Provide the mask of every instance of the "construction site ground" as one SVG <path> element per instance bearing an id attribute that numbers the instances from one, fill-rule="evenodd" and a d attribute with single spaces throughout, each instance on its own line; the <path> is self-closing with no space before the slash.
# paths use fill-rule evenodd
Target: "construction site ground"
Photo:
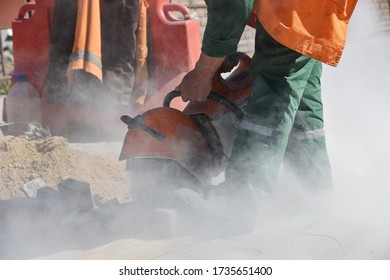
<path id="1" fill-rule="evenodd" d="M 387 47 L 390 42 L 389 33 L 374 33 L 369 27 L 377 16 L 364 14 L 359 3 L 351 24 L 350 37 L 340 64 L 337 68 L 324 66 L 323 85 L 325 115 L 329 152 L 332 164 L 335 185 L 334 198 L 321 205 L 322 199 L 313 197 L 295 186 L 283 174 L 273 196 L 260 204 L 258 221 L 253 232 L 240 235 L 225 235 L 195 234 L 177 235 L 176 223 L 169 211 L 165 216 L 169 231 L 164 237 L 123 235 L 112 239 L 97 238 L 97 242 L 84 246 L 61 244 L 43 254 L 37 247 L 37 253 L 23 254 L 23 244 L 29 243 L 29 232 L 15 232 L 20 238 L 14 251 L 1 256 L 5 259 L 142 259 L 315 259 L 390 259 L 390 243 L 388 236 L 390 232 L 389 205 L 388 200 L 390 196 L 388 169 L 390 165 L 390 148 L 388 144 L 390 133 L 388 105 L 390 101 L 388 93 L 388 85 L 390 54 Z M 90 155 L 111 163 L 116 161 L 122 145 L 120 142 L 76 143 L 69 143 L 69 149 L 85 156 Z M 124 171 L 124 162 L 109 168 L 117 168 L 120 180 L 115 183 L 117 187 L 113 192 L 108 178 L 104 187 L 97 187 L 98 196 L 93 197 L 102 205 L 116 197 L 122 202 L 129 200 Z M 14 244 L 6 244 L 9 250 Z M 75 174 L 65 174 L 71 177 Z M 14 195 L 24 195 L 20 192 Z"/>

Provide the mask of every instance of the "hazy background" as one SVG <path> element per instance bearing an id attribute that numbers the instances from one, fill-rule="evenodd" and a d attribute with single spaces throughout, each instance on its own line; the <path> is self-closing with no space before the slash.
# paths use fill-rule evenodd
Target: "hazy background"
<path id="1" fill-rule="evenodd" d="M 359 2 L 351 21 L 349 35 L 346 47 L 339 66 L 335 68 L 325 66 L 323 76 L 323 97 L 325 112 L 325 122 L 329 152 L 331 160 L 336 191 L 336 203 L 338 207 L 339 215 L 347 215 L 359 221 L 372 224 L 372 231 L 384 236 L 390 234 L 390 140 L 390 109 L 390 33 L 379 30 L 383 20 L 368 0 Z M 387 24 L 390 19 L 387 14 Z"/>
<path id="2" fill-rule="evenodd" d="M 333 168 L 333 174 L 338 193 L 344 197 L 344 202 L 353 204 L 344 207 L 355 206 L 360 209 L 370 206 L 378 209 L 389 204 L 390 184 L 390 137 L 390 86 L 390 34 L 374 30 L 380 25 L 375 23 L 380 20 L 379 14 L 364 1 L 360 1 L 352 18 L 346 47 L 340 63 L 337 68 L 325 66 L 323 76 L 323 96 L 328 147 Z M 384 212 L 383 218 L 389 221 L 389 216 Z"/>

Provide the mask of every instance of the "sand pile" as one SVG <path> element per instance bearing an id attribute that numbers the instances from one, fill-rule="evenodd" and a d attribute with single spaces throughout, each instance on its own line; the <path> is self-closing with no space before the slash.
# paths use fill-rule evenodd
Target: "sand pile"
<path id="1" fill-rule="evenodd" d="M 49 187 L 55 188 L 63 180 L 70 178 L 89 183 L 94 197 L 95 204 L 99 205 L 115 197 L 120 200 L 124 200 L 128 199 L 128 195 L 125 177 L 125 169 L 124 162 L 119 162 L 117 158 L 92 155 L 82 151 L 71 149 L 66 139 L 61 137 L 51 137 L 45 140 L 36 141 L 23 139 L 19 137 L 5 136 L 0 136 L 0 200 L 5 200 L 17 196 L 26 196 L 21 187 L 26 183 L 37 178 L 41 178 L 46 182 Z"/>

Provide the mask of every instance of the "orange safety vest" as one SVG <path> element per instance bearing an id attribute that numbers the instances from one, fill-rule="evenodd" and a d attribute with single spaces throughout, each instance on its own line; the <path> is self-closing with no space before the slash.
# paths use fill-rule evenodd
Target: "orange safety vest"
<path id="1" fill-rule="evenodd" d="M 347 33 L 347 27 L 353 11 L 357 3 L 357 0 L 291 0 L 287 1 L 283 0 L 255 0 L 253 11 L 267 32 L 278 42 L 298 52 L 323 62 L 332 66 L 336 66 L 340 59 L 345 45 Z"/>

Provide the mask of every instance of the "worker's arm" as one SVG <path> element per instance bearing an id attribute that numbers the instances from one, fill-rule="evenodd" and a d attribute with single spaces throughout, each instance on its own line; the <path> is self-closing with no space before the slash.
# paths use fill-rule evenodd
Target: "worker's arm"
<path id="1" fill-rule="evenodd" d="M 253 5 L 253 0 L 206 0 L 208 16 L 207 23 L 203 39 L 202 49 L 202 53 L 194 69 L 185 76 L 179 87 L 182 93 L 182 97 L 183 101 L 189 101 L 201 102 L 205 101 L 211 90 L 213 76 L 223 61 L 225 57 L 235 52 L 240 39 L 245 27 Z"/>
<path id="2" fill-rule="evenodd" d="M 216 57 L 225 57 L 237 51 L 237 46 L 241 37 L 251 12 L 254 0 L 206 0 L 208 18 L 206 28 L 204 34 L 202 46 L 202 52 L 209 56 Z"/>

